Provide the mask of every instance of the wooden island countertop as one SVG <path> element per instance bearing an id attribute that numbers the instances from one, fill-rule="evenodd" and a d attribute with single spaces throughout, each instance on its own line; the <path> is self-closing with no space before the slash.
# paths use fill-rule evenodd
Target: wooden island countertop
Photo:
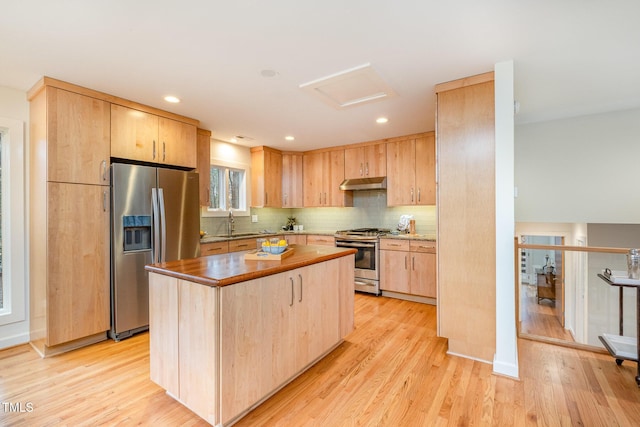
<path id="1" fill-rule="evenodd" d="M 144 268 L 148 271 L 209 286 L 224 286 L 275 274 L 353 254 L 358 252 L 354 249 L 315 245 L 294 245 L 289 246 L 295 250 L 291 255 L 281 260 L 245 260 L 244 256 L 247 251 L 206 256 L 195 258 L 148 265 Z"/>

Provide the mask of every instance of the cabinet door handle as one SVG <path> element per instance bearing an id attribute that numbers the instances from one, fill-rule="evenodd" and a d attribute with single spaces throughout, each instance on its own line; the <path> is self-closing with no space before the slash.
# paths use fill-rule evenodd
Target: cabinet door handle
<path id="1" fill-rule="evenodd" d="M 414 200 L 414 189 L 412 186 L 411 191 L 411 201 L 413 204 Z"/>
<path id="2" fill-rule="evenodd" d="M 105 182 L 106 180 L 106 160 L 102 160 L 101 163 L 101 178 L 102 182 Z"/>
<path id="3" fill-rule="evenodd" d="M 291 287 L 291 301 L 289 305 L 289 306 L 293 306 L 294 302 L 294 281 L 293 277 L 290 277 Z"/>
<path id="4" fill-rule="evenodd" d="M 166 159 L 166 144 L 163 140 L 163 159 L 161 160 L 165 161 Z"/>
<path id="5" fill-rule="evenodd" d="M 363 176 L 363 164 L 361 161 L 360 166 L 360 171 L 359 169 L 360 176 Z"/>
<path id="6" fill-rule="evenodd" d="M 103 190 L 103 212 L 107 212 L 107 190 Z"/>
<path id="7" fill-rule="evenodd" d="M 238 244 L 237 247 L 244 247 L 248 246 L 248 244 Z"/>
<path id="8" fill-rule="evenodd" d="M 269 193 L 265 192 L 265 207 L 268 203 L 268 194 Z"/>
<path id="9" fill-rule="evenodd" d="M 303 289 L 303 280 L 301 274 L 298 274 L 300 285 L 300 291 L 299 302 L 302 302 L 303 294 L 302 295 Z"/>
<path id="10" fill-rule="evenodd" d="M 325 191 L 324 196 L 324 203 L 326 206 L 327 202 L 327 194 Z"/>
<path id="11" fill-rule="evenodd" d="M 412 257 L 412 270 L 416 271 L 415 270 L 415 257 Z"/>
<path id="12" fill-rule="evenodd" d="M 370 175 L 369 174 L 369 167 L 368 162 L 366 162 L 365 173 L 366 176 Z"/>
<path id="13" fill-rule="evenodd" d="M 156 142 L 157 141 L 153 140 L 153 144 L 152 159 L 154 159 L 155 161 L 156 155 Z"/>
<path id="14" fill-rule="evenodd" d="M 421 192 L 419 187 L 418 190 L 418 202 L 421 202 Z"/>
<path id="15" fill-rule="evenodd" d="M 407 257 L 405 254 L 405 270 L 407 270 Z"/>

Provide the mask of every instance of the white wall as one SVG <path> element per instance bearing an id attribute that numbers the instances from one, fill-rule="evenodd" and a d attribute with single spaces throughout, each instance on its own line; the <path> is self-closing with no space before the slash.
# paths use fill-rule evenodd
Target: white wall
<path id="1" fill-rule="evenodd" d="M 518 194 L 515 204 L 516 222 L 604 223 L 640 223 L 640 187 L 636 172 L 640 159 L 640 109 L 631 110 L 516 126 L 515 161 L 515 177 Z"/>
<path id="2" fill-rule="evenodd" d="M 494 356 L 493 367 L 494 372 L 517 378 L 519 374 L 515 316 L 515 291 L 514 286 L 515 276 L 513 263 L 514 257 L 513 237 L 515 232 L 514 213 L 514 72 L 513 61 L 505 61 L 495 65 L 495 176 L 496 246 L 496 352 Z"/>
<path id="3" fill-rule="evenodd" d="M 24 307 L 19 307 L 20 314 L 19 318 L 12 318 L 11 323 L 0 325 L 0 349 L 29 341 L 28 284 L 28 232 L 26 228 L 28 211 L 27 207 L 28 167 L 26 160 L 28 156 L 28 129 L 29 107 L 26 97 L 26 93 L 10 88 L 0 87 L 0 125 L 18 128 L 14 135 L 9 135 L 12 139 L 12 176 L 16 169 L 15 161 L 24 161 L 24 170 L 22 176 L 12 177 L 12 184 L 18 183 L 23 188 L 11 188 L 12 192 L 11 199 L 11 214 L 15 219 L 15 225 L 12 229 L 12 242 L 11 255 L 14 260 L 21 259 L 17 266 L 12 262 L 13 266 L 11 280 L 14 291 L 22 293 L 23 297 L 19 303 Z M 18 134 L 23 141 L 15 140 Z M 13 144 L 17 142 L 21 142 L 17 147 Z M 18 259 L 19 254 L 24 255 Z M 3 236 L 6 240 L 9 236 Z"/>

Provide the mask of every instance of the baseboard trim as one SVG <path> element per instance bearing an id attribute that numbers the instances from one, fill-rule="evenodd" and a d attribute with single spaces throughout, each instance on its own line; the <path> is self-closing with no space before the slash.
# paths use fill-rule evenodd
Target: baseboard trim
<path id="1" fill-rule="evenodd" d="M 29 333 L 27 330 L 26 332 L 18 334 L 8 337 L 3 337 L 0 341 L 0 350 L 2 350 L 20 345 L 25 344 L 29 342 Z"/>

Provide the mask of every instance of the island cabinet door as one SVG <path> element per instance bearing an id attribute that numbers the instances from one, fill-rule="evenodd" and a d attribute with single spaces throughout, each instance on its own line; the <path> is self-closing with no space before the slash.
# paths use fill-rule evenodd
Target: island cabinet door
<path id="1" fill-rule="evenodd" d="M 339 307 L 339 294 L 338 290 L 339 272 L 338 259 L 324 263 L 314 264 L 310 266 L 293 271 L 290 278 L 295 283 L 294 287 L 296 323 L 296 337 L 295 341 L 296 357 L 296 365 L 299 371 L 317 359 L 340 340 Z"/>
<path id="2" fill-rule="evenodd" d="M 221 419 L 223 424 L 229 423 L 240 417 L 251 407 L 292 376 L 295 372 L 294 355 L 294 326 L 292 285 L 287 279 L 286 272 L 262 278 L 222 287 L 220 303 L 221 335 L 220 347 L 221 369 Z"/>

